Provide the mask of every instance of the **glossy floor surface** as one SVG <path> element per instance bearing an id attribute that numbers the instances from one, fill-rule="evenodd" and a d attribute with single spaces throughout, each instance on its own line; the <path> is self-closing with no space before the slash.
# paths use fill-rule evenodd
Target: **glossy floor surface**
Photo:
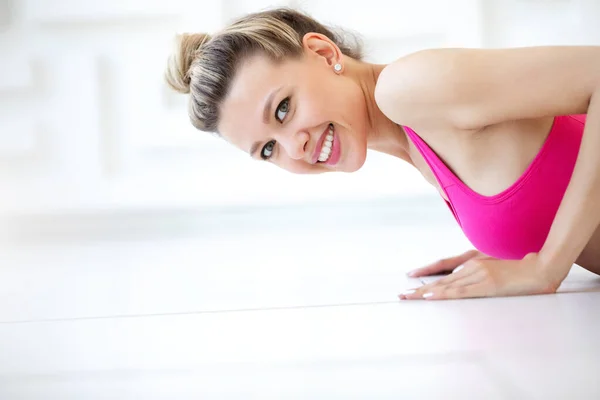
<path id="1" fill-rule="evenodd" d="M 422 284 L 422 280 L 406 278 L 406 271 L 441 257 L 462 252 L 470 246 L 452 224 L 376 224 L 358 229 L 337 228 L 261 230 L 257 233 L 226 231 L 216 234 L 86 240 L 62 239 L 13 244 L 4 248 L 0 273 L 0 399 L 419 399 L 600 399 L 600 346 L 597 339 L 600 327 L 600 279 L 576 266 L 556 295 L 449 301 L 397 301 L 398 292 Z"/>

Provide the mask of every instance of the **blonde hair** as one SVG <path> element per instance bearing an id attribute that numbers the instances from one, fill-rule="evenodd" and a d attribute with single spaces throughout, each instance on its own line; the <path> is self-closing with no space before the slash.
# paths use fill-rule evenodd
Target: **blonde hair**
<path id="1" fill-rule="evenodd" d="M 288 58 L 296 58 L 301 56 L 303 52 L 302 39 L 305 34 L 311 32 L 323 34 L 335 43 L 345 55 L 358 60 L 362 59 L 362 50 L 360 42 L 355 35 L 350 37 L 355 41 L 351 44 L 346 43 L 346 38 L 302 12 L 288 8 L 279 8 L 253 13 L 240 18 L 212 37 L 206 33 L 185 33 L 177 36 L 177 48 L 174 54 L 170 56 L 165 73 L 166 82 L 174 90 L 184 94 L 190 94 L 189 107 L 189 116 L 192 123 L 198 130 L 217 133 L 219 118 L 219 107 L 228 92 L 230 83 L 241 61 L 247 57 L 259 53 L 268 56 L 272 61 L 279 62 Z"/>

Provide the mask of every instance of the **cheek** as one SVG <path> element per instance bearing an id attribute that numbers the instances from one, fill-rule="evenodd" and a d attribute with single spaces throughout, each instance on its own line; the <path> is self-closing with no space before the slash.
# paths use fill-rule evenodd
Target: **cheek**
<path id="1" fill-rule="evenodd" d="M 331 117 L 328 105 L 328 100 L 326 95 L 320 96 L 302 96 L 303 100 L 297 103 L 294 112 L 294 122 L 298 122 L 304 127 L 317 126 L 332 118 Z"/>
<path id="2" fill-rule="evenodd" d="M 343 93 L 339 93 L 338 87 L 325 80 L 314 79 L 314 81 L 308 80 L 301 87 L 297 94 L 296 101 L 299 101 L 296 105 L 297 115 L 302 118 L 303 123 L 318 125 L 335 117 L 343 108 L 340 103 L 343 99 Z"/>
<path id="3" fill-rule="evenodd" d="M 366 106 L 363 93 L 358 87 L 346 84 L 340 80 L 340 82 L 319 88 L 319 94 L 309 106 L 313 114 L 318 116 L 323 120 L 332 120 L 348 128 L 360 130 L 364 128 L 366 121 Z"/>

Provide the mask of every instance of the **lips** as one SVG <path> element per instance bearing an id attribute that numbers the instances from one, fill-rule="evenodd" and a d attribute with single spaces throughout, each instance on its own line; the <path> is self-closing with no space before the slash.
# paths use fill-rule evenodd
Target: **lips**
<path id="1" fill-rule="evenodd" d="M 320 155 L 323 144 L 328 133 L 329 132 L 330 124 L 328 124 L 320 137 L 317 142 L 315 147 L 313 151 L 313 155 L 311 161 L 312 164 L 316 164 Z"/>

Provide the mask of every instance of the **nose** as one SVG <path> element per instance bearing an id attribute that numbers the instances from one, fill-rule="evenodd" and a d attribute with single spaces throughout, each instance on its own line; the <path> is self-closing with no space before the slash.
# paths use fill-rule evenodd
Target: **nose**
<path id="1" fill-rule="evenodd" d="M 296 160 L 300 160 L 306 158 L 310 136 L 309 132 L 303 131 L 297 131 L 293 133 L 286 133 L 282 134 L 279 140 L 280 145 L 284 148 L 289 157 Z"/>

